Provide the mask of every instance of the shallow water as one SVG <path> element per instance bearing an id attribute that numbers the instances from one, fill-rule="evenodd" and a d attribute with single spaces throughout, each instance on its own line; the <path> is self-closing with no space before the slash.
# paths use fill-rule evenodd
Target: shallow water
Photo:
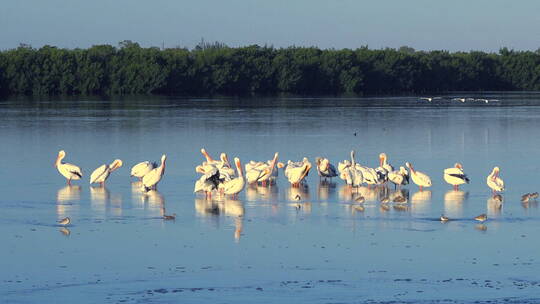
<path id="1" fill-rule="evenodd" d="M 265 303 L 460 302 L 481 301 L 504 302 L 540 302 L 539 253 L 540 214 L 537 202 L 520 203 L 522 193 L 537 191 L 538 154 L 540 147 L 536 134 L 540 127 L 540 94 L 508 93 L 487 93 L 474 96 L 500 99 L 491 103 L 421 102 L 415 97 L 359 98 L 182 99 L 137 97 L 112 100 L 89 99 L 64 101 L 20 100 L 0 100 L 1 211 L 0 215 L 0 303 L 66 302 L 89 303 L 163 303 L 175 302 L 202 303 Z M 277 186 L 270 188 L 248 188 L 236 199 L 210 202 L 192 192 L 197 175 L 193 168 L 203 160 L 199 148 L 204 147 L 215 157 L 222 151 L 246 161 L 270 159 L 277 150 L 282 161 L 326 156 L 336 164 L 355 148 L 358 162 L 377 167 L 378 154 L 385 151 L 394 167 L 410 161 L 416 169 L 431 175 L 434 185 L 423 193 L 410 184 L 401 193 L 409 198 L 407 205 L 382 208 L 379 198 L 398 195 L 392 190 L 358 189 L 367 200 L 363 213 L 352 206 L 351 193 L 338 178 L 331 184 L 320 184 L 315 170 L 309 174 L 307 190 L 291 189 L 281 171 Z M 141 160 L 158 160 L 164 152 L 168 157 L 166 173 L 157 190 L 143 196 L 129 174 L 130 167 Z M 59 149 L 67 150 L 65 161 L 81 166 L 86 177 L 69 188 L 52 165 Z M 88 186 L 88 177 L 94 168 L 120 157 L 125 166 L 112 174 L 105 189 Z M 499 166 L 507 187 L 502 208 L 498 209 L 484 181 L 495 164 Z M 454 193 L 442 178 L 442 170 L 460 161 L 472 182 Z M 73 223 L 64 229 L 55 222 L 68 215 Z M 489 219 L 482 225 L 471 218 L 485 212 Z M 163 221 L 163 213 L 178 215 L 175 221 Z M 443 212 L 453 220 L 444 224 L 437 220 Z M 300 209 L 290 199 L 300 193 Z"/>

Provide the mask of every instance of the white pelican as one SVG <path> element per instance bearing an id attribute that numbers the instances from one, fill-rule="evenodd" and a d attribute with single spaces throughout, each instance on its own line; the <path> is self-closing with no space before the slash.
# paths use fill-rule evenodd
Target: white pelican
<path id="1" fill-rule="evenodd" d="M 266 162 L 259 162 L 251 161 L 245 165 L 247 182 L 250 184 L 258 183 L 260 182 L 264 187 L 268 183 L 275 182 L 278 173 L 276 168 L 276 164 L 279 154 L 280 153 L 276 152 L 273 159 Z"/>
<path id="2" fill-rule="evenodd" d="M 499 167 L 494 167 L 490 175 L 488 176 L 486 181 L 489 188 L 491 188 L 494 195 L 496 192 L 500 192 L 504 191 L 504 182 L 499 176 L 499 171 L 500 171 Z"/>
<path id="3" fill-rule="evenodd" d="M 433 100 L 442 99 L 442 97 L 422 97 L 418 99 L 423 100 L 425 100 L 429 102 L 431 102 Z"/>
<path id="4" fill-rule="evenodd" d="M 149 172 L 158 166 L 155 162 L 144 161 L 134 165 L 131 169 L 131 177 L 136 177 L 140 180 Z"/>
<path id="5" fill-rule="evenodd" d="M 409 175 L 407 170 L 402 166 L 400 166 L 399 170 L 395 170 L 388 173 L 388 178 L 395 186 L 395 188 L 400 187 L 403 185 L 405 185 L 409 184 Z"/>
<path id="6" fill-rule="evenodd" d="M 222 189 L 222 193 L 226 195 L 230 195 L 235 196 L 244 189 L 245 183 L 244 177 L 242 171 L 241 162 L 240 164 L 240 159 L 236 157 L 237 158 L 234 158 L 235 163 L 238 173 L 238 177 L 235 178 L 228 181 L 226 181 L 218 185 L 219 188 Z"/>
<path id="7" fill-rule="evenodd" d="M 344 160 L 343 162 L 339 162 L 338 165 L 338 170 L 339 176 L 341 179 L 346 181 L 347 180 L 348 168 L 351 167 L 351 163 L 350 160 Z"/>
<path id="8" fill-rule="evenodd" d="M 459 185 L 467 183 L 470 181 L 466 174 L 463 171 L 462 165 L 460 163 L 456 163 L 454 167 L 445 169 L 444 172 L 444 179 L 448 184 L 453 185 L 454 190 L 459 190 Z"/>
<path id="9" fill-rule="evenodd" d="M 394 171 L 394 169 L 387 161 L 387 157 L 385 153 L 380 153 L 379 156 L 379 161 L 380 165 L 374 170 L 376 171 L 378 176 L 378 180 L 383 183 L 387 181 L 388 179 L 388 173 Z"/>
<path id="10" fill-rule="evenodd" d="M 353 149 L 351 152 L 351 166 L 362 173 L 363 182 L 367 184 L 369 189 L 370 184 L 371 185 L 375 185 L 380 183 L 379 176 L 375 170 L 375 169 L 363 166 L 362 166 L 355 161 L 355 152 Z"/>
<path id="11" fill-rule="evenodd" d="M 424 187 L 429 187 L 432 185 L 430 177 L 424 173 L 414 170 L 413 165 L 408 162 L 406 162 L 406 166 L 410 169 L 410 175 L 412 179 L 413 182 L 419 186 L 420 191 L 422 191 Z"/>
<path id="12" fill-rule="evenodd" d="M 71 180 L 78 180 L 82 178 L 82 173 L 81 169 L 77 166 L 72 164 L 66 163 L 62 163 L 62 161 L 66 154 L 64 150 L 60 150 L 58 154 L 57 158 L 54 165 L 57 169 L 61 175 L 63 175 L 67 180 L 67 184 L 71 186 Z"/>
<path id="13" fill-rule="evenodd" d="M 336 177 L 337 175 L 336 168 L 330 162 L 327 158 L 316 157 L 316 163 L 318 174 L 320 178 L 324 177 L 325 181 L 328 178 Z"/>
<path id="14" fill-rule="evenodd" d="M 196 172 L 203 174 L 200 178 L 196 181 L 194 189 L 194 193 L 204 191 L 207 199 L 211 198 L 212 191 L 217 189 L 218 184 L 221 182 L 220 177 L 219 171 L 215 165 L 211 165 L 206 162 L 204 164 L 196 167 Z"/>
<path id="15" fill-rule="evenodd" d="M 292 185 L 292 187 L 299 187 L 300 184 L 308 174 L 312 166 L 308 159 L 304 157 L 301 162 L 292 162 L 290 159 L 288 162 L 284 172 L 289 181 Z"/>
<path id="16" fill-rule="evenodd" d="M 161 162 L 160 166 L 155 168 L 145 175 L 142 179 L 143 189 L 146 191 L 150 191 L 148 190 L 152 189 L 156 190 L 157 183 L 160 181 L 165 171 L 165 169 L 166 155 L 164 154 L 161 158 Z"/>
<path id="17" fill-rule="evenodd" d="M 93 171 L 90 178 L 90 184 L 96 183 L 100 183 L 103 186 L 110 173 L 119 168 L 123 165 L 123 163 L 120 159 L 116 159 L 109 165 L 104 164 Z"/>

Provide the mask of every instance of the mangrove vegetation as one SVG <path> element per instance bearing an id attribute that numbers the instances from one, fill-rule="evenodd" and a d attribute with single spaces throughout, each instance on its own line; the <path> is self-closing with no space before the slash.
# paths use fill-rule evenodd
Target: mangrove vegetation
<path id="1" fill-rule="evenodd" d="M 28 95 L 127 94 L 165 94 L 200 95 L 222 94 L 227 95 L 291 93 L 296 94 L 377 94 L 443 92 L 450 91 L 517 90 L 540 90 L 540 52 L 511 50 L 504 48 L 497 53 L 478 52 L 416 51 L 409 47 L 394 49 L 370 49 L 366 47 L 355 49 L 320 49 L 313 47 L 300 47 L 278 48 L 256 45 L 232 48 L 220 43 L 200 43 L 195 49 L 144 47 L 130 41 L 123 41 L 118 46 L 98 45 L 85 49 L 64 49 L 51 46 L 36 48 L 26 45 L 0 52 L 0 95 L 20 94 Z"/>

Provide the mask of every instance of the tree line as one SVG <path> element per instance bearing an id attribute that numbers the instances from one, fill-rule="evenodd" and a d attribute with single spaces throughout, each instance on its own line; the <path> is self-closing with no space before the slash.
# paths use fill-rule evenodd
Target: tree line
<path id="1" fill-rule="evenodd" d="M 511 50 L 504 48 L 497 53 L 478 52 L 416 51 L 409 47 L 378 49 L 363 47 L 356 49 L 321 49 L 313 47 L 298 47 L 278 48 L 256 45 L 232 48 L 220 43 L 208 43 L 202 42 L 193 49 L 181 48 L 162 49 L 155 47 L 144 48 L 132 41 L 123 41 L 117 47 L 109 45 L 98 45 L 85 49 L 64 49 L 51 46 L 44 46 L 37 49 L 27 45 L 22 45 L 14 49 L 0 51 L 0 94 L 42 95 L 113 94 L 174 94 L 201 95 L 222 94 L 227 95 L 288 93 L 299 94 L 349 94 L 431 93 L 451 91 L 516 90 L 540 90 L 540 52 Z"/>

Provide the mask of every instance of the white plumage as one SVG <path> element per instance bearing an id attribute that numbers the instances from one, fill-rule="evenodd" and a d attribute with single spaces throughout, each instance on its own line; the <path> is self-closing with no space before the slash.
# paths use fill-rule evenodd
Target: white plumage
<path id="1" fill-rule="evenodd" d="M 465 173 L 464 172 L 461 164 L 460 163 L 456 163 L 453 168 L 448 168 L 444 170 L 444 176 L 443 174 L 444 179 L 448 184 L 453 185 L 454 189 L 454 190 L 458 190 L 459 185 L 467 183 L 469 183 L 469 179 Z"/>
<path id="2" fill-rule="evenodd" d="M 489 174 L 486 181 L 489 188 L 491 188 L 494 193 L 496 192 L 500 192 L 504 191 L 504 181 L 499 177 L 499 173 L 500 171 L 499 167 L 494 167 L 490 175 Z"/>
<path id="3" fill-rule="evenodd" d="M 66 154 L 64 150 L 60 150 L 58 154 L 57 158 L 55 162 L 55 166 L 61 175 L 63 175 L 67 180 L 67 184 L 69 185 L 71 184 L 71 180 L 78 180 L 82 178 L 82 172 L 79 166 L 67 163 L 61 163 L 64 158 Z"/>
<path id="4" fill-rule="evenodd" d="M 415 184 L 419 186 L 421 192 L 424 187 L 430 187 L 432 184 L 430 177 L 426 174 L 425 173 L 414 170 L 413 165 L 408 162 L 406 162 L 406 166 L 410 169 L 410 175 L 412 180 Z"/>
<path id="5" fill-rule="evenodd" d="M 166 155 L 162 155 L 161 159 L 161 163 L 159 167 L 155 168 L 148 173 L 142 178 L 143 190 L 148 191 L 151 189 L 155 190 L 157 185 L 161 179 L 165 171 L 165 169 Z"/>
<path id="6" fill-rule="evenodd" d="M 90 184 L 97 183 L 104 185 L 105 181 L 109 177 L 110 173 L 119 168 L 123 165 L 123 163 L 120 159 L 116 159 L 109 165 L 105 164 L 99 167 L 92 172 L 90 179 Z"/>
<path id="7" fill-rule="evenodd" d="M 241 164 L 239 158 L 235 158 L 234 160 L 238 173 L 238 177 L 222 183 L 218 186 L 223 193 L 227 195 L 232 195 L 234 196 L 241 192 L 244 188 L 245 184 L 244 176 L 243 176 Z"/>
<path id="8" fill-rule="evenodd" d="M 409 184 L 409 175 L 406 169 L 402 166 L 400 166 L 399 170 L 395 170 L 388 173 L 388 178 L 396 187 Z"/>
<path id="9" fill-rule="evenodd" d="M 298 187 L 308 174 L 312 165 L 305 156 L 301 162 L 293 162 L 289 160 L 285 169 L 284 173 L 293 187 Z"/>
<path id="10" fill-rule="evenodd" d="M 131 169 L 131 175 L 132 177 L 136 177 L 142 180 L 143 177 L 152 170 L 158 166 L 155 162 L 144 161 L 134 165 Z"/>

